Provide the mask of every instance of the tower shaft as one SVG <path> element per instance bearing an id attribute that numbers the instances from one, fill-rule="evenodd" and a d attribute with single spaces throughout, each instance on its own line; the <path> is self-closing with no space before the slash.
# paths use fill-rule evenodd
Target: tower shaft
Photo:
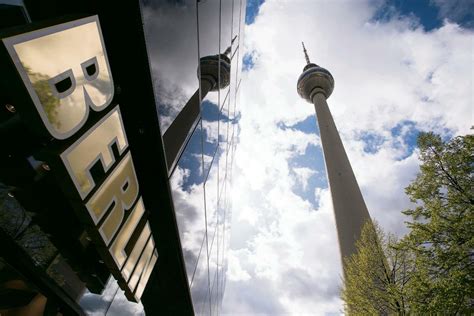
<path id="1" fill-rule="evenodd" d="M 327 103 L 325 94 L 318 92 L 313 95 L 311 100 L 315 107 L 323 150 L 326 169 L 333 205 L 340 249 L 342 258 L 348 257 L 352 254 L 356 253 L 356 241 L 359 239 L 363 225 L 370 219 L 368 211 L 340 137 Z"/>

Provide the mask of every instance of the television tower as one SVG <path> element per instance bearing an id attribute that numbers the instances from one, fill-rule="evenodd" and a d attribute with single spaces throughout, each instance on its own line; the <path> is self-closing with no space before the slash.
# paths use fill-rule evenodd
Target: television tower
<path id="1" fill-rule="evenodd" d="M 306 49 L 303 42 L 303 49 L 307 64 L 298 80 L 297 87 L 298 94 L 304 99 L 314 105 L 319 128 L 328 180 L 333 204 L 341 257 L 343 259 L 355 253 L 356 249 L 355 243 L 359 239 L 362 228 L 370 218 L 368 211 L 343 145 L 326 101 L 334 90 L 334 79 L 328 70 L 310 62 Z"/>

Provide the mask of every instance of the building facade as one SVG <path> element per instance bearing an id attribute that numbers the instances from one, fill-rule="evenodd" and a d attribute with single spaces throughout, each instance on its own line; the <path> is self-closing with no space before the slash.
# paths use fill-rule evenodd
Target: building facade
<path id="1" fill-rule="evenodd" d="M 219 315 L 226 283 L 227 255 L 230 232 L 233 157 L 237 141 L 239 111 L 238 106 L 246 0 L 199 0 L 83 1 L 69 2 L 52 0 L 36 1 L 0 1 L 0 104 L 0 131 L 3 149 L 0 154 L 0 313 L 7 315 L 154 315 L 163 314 L 186 315 Z"/>

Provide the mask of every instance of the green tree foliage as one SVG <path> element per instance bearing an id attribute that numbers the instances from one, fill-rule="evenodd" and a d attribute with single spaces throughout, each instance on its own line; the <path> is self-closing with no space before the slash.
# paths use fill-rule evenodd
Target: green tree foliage
<path id="1" fill-rule="evenodd" d="M 356 244 L 357 252 L 344 260 L 345 270 L 344 286 L 341 294 L 345 304 L 345 313 L 351 315 L 403 315 L 407 314 L 406 287 L 411 271 L 408 253 L 394 246 L 398 240 L 392 235 L 386 235 L 376 223 L 367 222 L 363 228 L 360 238 Z"/>
<path id="2" fill-rule="evenodd" d="M 385 234 L 376 223 L 367 223 L 357 244 L 358 252 L 345 260 L 345 274 L 342 297 L 345 303 L 346 313 L 352 315 L 455 315 L 474 314 L 474 135 L 458 136 L 445 143 L 439 136 L 432 133 L 421 133 L 418 138 L 421 164 L 419 173 L 416 178 L 406 189 L 407 194 L 416 207 L 402 212 L 410 218 L 407 224 L 410 232 L 399 242 L 392 236 Z"/>
<path id="3" fill-rule="evenodd" d="M 23 65 L 24 68 L 28 74 L 30 80 L 43 107 L 50 122 L 56 126 L 57 128 L 61 128 L 61 123 L 58 119 L 58 112 L 57 110 L 60 105 L 59 99 L 54 96 L 51 90 L 51 88 L 48 82 L 49 76 L 39 73 L 33 72 L 29 66 Z"/>
<path id="4" fill-rule="evenodd" d="M 420 172 L 414 182 L 406 188 L 406 192 L 416 207 L 402 212 L 410 217 L 408 224 L 410 232 L 399 245 L 407 252 L 412 252 L 416 269 L 409 284 L 409 291 L 412 313 L 439 313 L 448 314 L 465 313 L 472 310 L 474 299 L 474 195 L 473 187 L 474 175 L 474 135 L 456 137 L 448 142 L 443 142 L 440 137 L 432 133 L 421 133 L 418 138 L 421 163 Z"/>

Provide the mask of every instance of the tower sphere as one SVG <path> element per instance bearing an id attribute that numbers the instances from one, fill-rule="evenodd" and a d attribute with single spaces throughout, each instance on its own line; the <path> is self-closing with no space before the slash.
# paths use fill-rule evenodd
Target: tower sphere
<path id="1" fill-rule="evenodd" d="M 228 86 L 230 82 L 231 62 L 229 58 L 224 54 L 218 54 L 220 55 L 205 56 L 200 59 L 200 65 L 201 79 L 210 81 L 213 85 L 210 91 L 216 91 L 220 89 L 224 88 Z M 218 83 L 220 78 L 220 85 Z M 198 78 L 199 76 L 199 70 L 198 72 Z M 220 64 L 219 61 L 219 56 L 220 58 Z M 220 69 L 220 75 L 219 72 L 219 67 Z"/>
<path id="2" fill-rule="evenodd" d="M 300 76 L 297 83 L 297 90 L 299 95 L 304 99 L 310 103 L 313 103 L 312 98 L 318 91 L 324 94 L 327 99 L 333 93 L 334 85 L 334 79 L 329 71 L 313 63 L 309 63 L 304 67 L 303 72 Z"/>

